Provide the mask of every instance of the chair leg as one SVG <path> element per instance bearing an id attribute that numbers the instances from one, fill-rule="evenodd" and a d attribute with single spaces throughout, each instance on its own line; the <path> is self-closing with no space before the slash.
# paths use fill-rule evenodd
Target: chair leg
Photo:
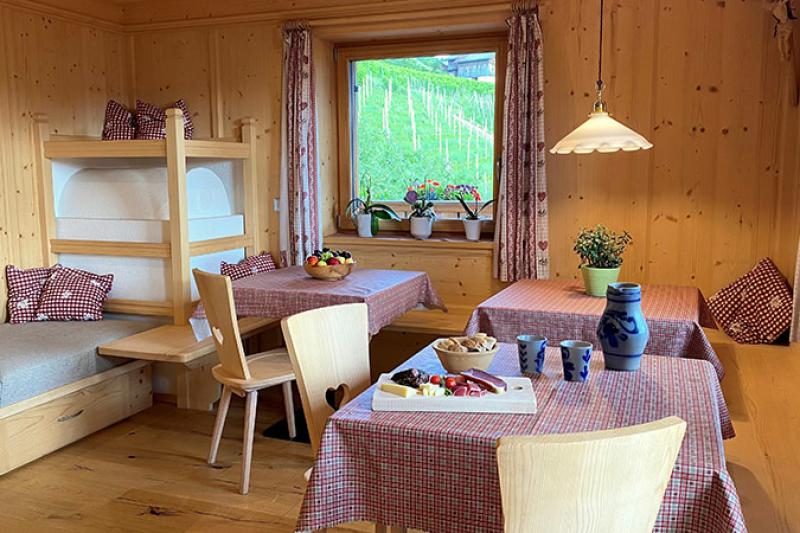
<path id="1" fill-rule="evenodd" d="M 246 396 L 246 403 L 243 444 L 243 448 L 242 471 L 240 493 L 244 495 L 248 494 L 249 490 L 250 473 L 255 422 L 258 391 L 249 391 Z"/>
<path id="2" fill-rule="evenodd" d="M 295 417 L 292 388 L 292 381 L 287 381 L 282 384 L 283 395 L 289 438 L 291 439 L 295 439 L 297 435 Z"/>
<path id="3" fill-rule="evenodd" d="M 223 389 L 219 404 L 212 437 L 211 447 L 208 458 L 208 464 L 212 464 L 216 462 L 217 453 L 223 432 L 224 426 L 228 411 L 231 397 L 231 391 L 228 386 L 224 386 Z"/>

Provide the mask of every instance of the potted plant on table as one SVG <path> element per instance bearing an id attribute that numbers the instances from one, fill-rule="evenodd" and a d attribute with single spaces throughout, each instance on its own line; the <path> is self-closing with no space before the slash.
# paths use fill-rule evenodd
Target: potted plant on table
<path id="1" fill-rule="evenodd" d="M 422 240 L 429 238 L 432 232 L 432 226 L 435 219 L 434 205 L 435 191 L 426 184 L 421 184 L 416 187 L 409 186 L 408 191 L 404 197 L 404 201 L 412 207 L 409 216 L 412 237 Z"/>
<path id="2" fill-rule="evenodd" d="M 366 190 L 366 199 L 362 199 L 358 197 L 351 200 L 344 209 L 354 220 L 360 237 L 369 238 L 378 234 L 379 228 L 379 220 L 400 220 L 399 215 L 388 205 L 372 202 L 371 187 L 368 186 Z"/>
<path id="3" fill-rule="evenodd" d="M 608 284 L 617 282 L 622 261 L 622 255 L 627 247 L 632 241 L 631 237 L 625 230 L 619 235 L 602 225 L 598 225 L 594 228 L 582 228 L 575 241 L 574 250 L 579 256 L 581 261 L 579 267 L 582 272 L 586 293 L 592 296 L 605 297 Z"/>
<path id="4" fill-rule="evenodd" d="M 480 217 L 480 213 L 488 206 L 494 202 L 494 198 L 480 205 L 481 197 L 479 191 L 473 187 L 470 193 L 474 205 L 470 207 L 462 192 L 457 197 L 465 211 L 466 215 L 463 221 L 465 231 L 466 239 L 470 241 L 480 241 L 481 224 L 485 219 Z"/>

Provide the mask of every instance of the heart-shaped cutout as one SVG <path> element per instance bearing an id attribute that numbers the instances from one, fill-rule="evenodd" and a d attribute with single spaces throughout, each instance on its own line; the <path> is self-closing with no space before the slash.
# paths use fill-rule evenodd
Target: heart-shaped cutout
<path id="1" fill-rule="evenodd" d="M 349 387 L 345 384 L 340 384 L 336 389 L 329 387 L 326 391 L 325 397 L 328 404 L 334 411 L 338 410 L 341 406 L 349 400 L 350 396 L 350 392 Z"/>

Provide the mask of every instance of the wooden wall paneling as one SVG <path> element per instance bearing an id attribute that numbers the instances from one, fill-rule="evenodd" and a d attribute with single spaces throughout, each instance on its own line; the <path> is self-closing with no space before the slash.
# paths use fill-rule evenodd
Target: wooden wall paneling
<path id="1" fill-rule="evenodd" d="M 660 73 L 654 79 L 652 88 L 656 102 L 656 129 L 652 140 L 659 149 L 653 149 L 652 185 L 647 230 L 647 275 L 656 279 L 691 279 L 695 276 L 698 240 L 702 238 L 702 246 L 708 246 L 714 205 L 705 203 L 714 193 L 713 173 L 716 163 L 717 110 L 722 82 L 720 68 L 721 39 L 702 34 L 700 21 L 707 21 L 710 30 L 718 35 L 722 32 L 719 22 L 723 9 L 719 6 L 698 6 L 693 20 L 683 20 L 687 9 L 693 8 L 685 0 L 666 5 L 658 18 L 658 47 L 652 52 Z M 670 72 L 671 76 L 664 76 L 661 72 Z"/>
<path id="2" fill-rule="evenodd" d="M 235 120 L 242 116 L 256 117 L 257 147 L 258 158 L 257 165 L 259 200 L 261 204 L 259 211 L 261 243 L 276 255 L 279 251 L 278 236 L 278 213 L 273 210 L 273 198 L 279 197 L 281 91 L 280 86 L 282 75 L 282 40 L 279 27 L 274 24 L 256 24 L 223 27 L 219 29 L 220 87 L 225 135 L 231 135 L 235 130 Z"/>
<path id="3" fill-rule="evenodd" d="M 317 94 L 317 134 L 319 142 L 320 199 L 323 236 L 337 232 L 338 196 L 338 135 L 337 122 L 336 67 L 333 46 L 330 42 L 315 38 L 313 44 L 314 49 L 315 83 Z"/>
<path id="4" fill-rule="evenodd" d="M 0 266 L 10 263 L 23 267 L 41 266 L 43 245 L 39 227 L 38 193 L 35 172 L 35 150 L 32 118 L 36 112 L 48 113 L 55 132 L 69 134 L 100 134 L 106 99 L 112 97 L 126 101 L 127 91 L 124 76 L 125 51 L 123 35 L 101 23 L 92 28 L 83 17 L 43 16 L 40 11 L 30 11 L 32 2 L 14 2 L 0 3 L 0 108 L 3 127 L 0 131 L 0 239 Z M 5 280 L 0 278 L 0 319 L 5 317 Z"/>
<path id="5" fill-rule="evenodd" d="M 13 206 L 10 168 L 12 155 L 11 151 L 12 139 L 10 127 L 0 128 L 0 262 L 4 265 L 13 262 L 15 255 L 12 251 L 14 237 L 11 214 Z M 10 124 L 11 120 L 10 90 L 0 90 L 0 124 Z M 7 313 L 7 293 L 5 275 L 5 271 L 3 267 L 0 271 L 0 322 L 5 322 Z M 4 52 L 10 40 L 7 36 L 8 26 L 8 9 L 0 5 L 0 44 Z M 0 87 L 5 88 L 11 76 L 7 53 L 1 52 L 0 57 Z"/>
<path id="6" fill-rule="evenodd" d="M 640 282 L 696 284 L 709 294 L 743 272 L 763 255 L 771 255 L 787 275 L 792 276 L 800 219 L 797 109 L 788 105 L 779 80 L 785 68 L 775 52 L 769 17 L 757 2 L 719 3 L 673 0 L 656 3 L 615 0 L 607 4 L 605 55 L 607 98 L 613 114 L 655 142 L 653 151 L 630 154 L 548 157 L 553 276 L 577 278 L 572 240 L 580 226 L 600 223 L 632 232 L 636 241 L 626 256 L 623 277 Z M 32 158 L 30 112 L 47 112 L 59 134 L 98 134 L 106 97 L 132 102 L 135 96 L 163 105 L 181 96 L 187 100 L 200 137 L 233 135 L 236 117 L 257 117 L 260 232 L 274 253 L 278 247 L 278 216 L 271 202 L 279 193 L 282 42 L 279 25 L 281 17 L 308 18 L 315 27 L 323 223 L 326 234 L 336 226 L 329 205 L 336 198 L 327 181 L 337 156 L 333 120 L 328 114 L 334 91 L 325 92 L 332 78 L 331 39 L 364 40 L 377 27 L 386 35 L 437 33 L 435 26 L 469 27 L 469 16 L 500 21 L 507 13 L 507 2 L 394 0 L 386 2 L 303 0 L 286 11 L 272 11 L 262 4 L 236 0 L 223 3 L 174 1 L 169 3 L 146 2 L 123 8 L 128 25 L 118 31 L 101 22 L 95 27 L 0 4 L 2 36 L 0 110 L 9 114 L 0 149 L 2 179 L 0 225 L 0 258 L 28 267 L 41 261 Z M 583 119 L 591 106 L 596 64 L 597 5 L 571 0 L 541 3 L 545 58 L 546 139 L 549 147 Z M 487 272 L 473 275 L 478 293 L 495 285 Z M 444 6 L 453 9 L 448 17 L 432 22 Z M 378 250 L 375 262 L 389 264 Z"/>
<path id="7" fill-rule="evenodd" d="M 550 211 L 551 277 L 578 279 L 577 260 L 572 250 L 573 240 L 581 227 L 603 223 L 617 231 L 626 229 L 634 235 L 634 244 L 627 254 L 622 276 L 631 279 L 641 278 L 646 264 L 646 206 L 648 201 L 650 153 L 593 154 L 586 156 L 547 156 L 548 189 Z M 585 119 L 595 98 L 595 81 L 597 77 L 597 48 L 598 20 L 597 5 L 574 2 L 568 10 L 554 3 L 541 11 L 544 36 L 546 143 L 549 148 Z M 604 77 L 606 84 L 606 98 L 614 116 L 651 138 L 651 109 L 650 86 L 654 67 L 651 54 L 654 44 L 654 12 L 650 4 L 613 2 L 606 11 L 606 42 L 604 46 Z"/>
<path id="8" fill-rule="evenodd" d="M 333 22 L 337 24 L 353 24 L 356 17 L 369 26 L 353 26 L 348 33 L 360 33 L 371 32 L 379 23 L 381 31 L 401 30 L 421 26 L 431 27 L 430 17 L 420 17 L 419 13 L 435 9 L 447 14 L 434 31 L 447 31 L 448 21 L 465 19 L 465 14 L 472 16 L 466 19 L 473 23 L 504 13 L 511 5 L 507 0 L 385 0 L 378 2 L 371 0 L 302 0 L 278 5 L 251 0 L 230 0 L 223 2 L 216 0 L 174 0 L 170 2 L 144 2 L 124 7 L 124 20 L 126 27 L 134 31 L 153 31 L 180 27 L 222 24 L 271 22 L 300 18 L 311 21 Z"/>
<path id="9" fill-rule="evenodd" d="M 213 106 L 212 101 L 211 58 L 209 46 L 209 29 L 178 30 L 151 34 L 138 34 L 133 36 L 134 76 L 136 84 L 132 91 L 137 98 L 161 107 L 171 104 L 181 97 L 186 101 L 194 126 L 194 135 L 198 138 L 209 138 L 213 136 L 212 121 Z"/>

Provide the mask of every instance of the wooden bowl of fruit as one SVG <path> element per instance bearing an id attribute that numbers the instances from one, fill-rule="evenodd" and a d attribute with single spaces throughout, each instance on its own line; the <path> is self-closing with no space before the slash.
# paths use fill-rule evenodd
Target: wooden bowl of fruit
<path id="1" fill-rule="evenodd" d="M 306 272 L 313 278 L 328 281 L 337 281 L 345 278 L 351 273 L 355 266 L 355 262 L 350 252 L 344 251 L 334 251 L 324 247 L 322 250 L 315 250 L 313 254 L 307 258 L 303 265 Z"/>
<path id="2" fill-rule="evenodd" d="M 475 368 L 481 370 L 487 370 L 499 349 L 499 345 L 496 339 L 483 333 L 479 333 L 471 336 L 451 337 L 438 339 L 433 343 L 433 347 L 446 371 L 450 373 L 459 373 Z"/>

